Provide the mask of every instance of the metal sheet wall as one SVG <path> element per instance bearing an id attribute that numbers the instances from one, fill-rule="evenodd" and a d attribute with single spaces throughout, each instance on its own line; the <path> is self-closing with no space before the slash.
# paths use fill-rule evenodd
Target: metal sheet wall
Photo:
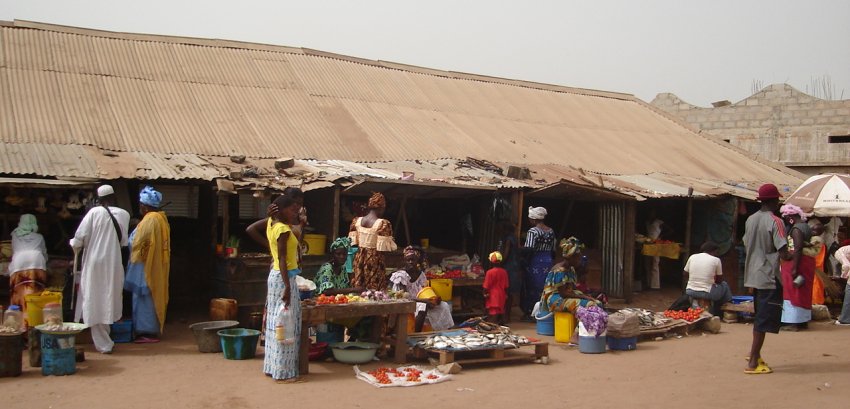
<path id="1" fill-rule="evenodd" d="M 624 241 L 625 211 L 625 204 L 621 202 L 602 203 L 599 208 L 600 220 L 600 243 L 602 251 L 602 287 L 610 296 L 619 298 L 623 297 L 623 263 Z"/>

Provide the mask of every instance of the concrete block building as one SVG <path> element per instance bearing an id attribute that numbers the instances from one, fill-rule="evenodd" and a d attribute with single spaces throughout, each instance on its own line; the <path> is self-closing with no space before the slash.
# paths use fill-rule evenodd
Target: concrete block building
<path id="1" fill-rule="evenodd" d="M 682 119 L 700 131 L 716 137 L 755 154 L 760 158 L 781 163 L 804 174 L 813 175 L 826 172 L 850 173 L 850 100 L 823 100 L 802 92 L 786 84 L 774 84 L 737 103 L 714 103 L 715 107 L 707 108 L 695 106 L 670 93 L 659 93 L 651 104 Z"/>

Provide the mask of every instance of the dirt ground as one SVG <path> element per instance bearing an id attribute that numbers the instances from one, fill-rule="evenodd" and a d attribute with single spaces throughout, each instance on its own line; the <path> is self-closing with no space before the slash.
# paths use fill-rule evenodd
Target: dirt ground
<path id="1" fill-rule="evenodd" d="M 85 363 L 78 363 L 78 372 L 68 377 L 42 377 L 39 368 L 24 367 L 24 373 L 18 378 L 0 378 L 3 408 L 187 408 L 250 408 L 318 405 L 350 408 L 383 407 L 396 404 L 411 408 L 427 407 L 466 408 L 493 405 L 497 407 L 527 407 L 529 403 L 573 407 L 578 406 L 640 408 L 670 407 L 681 404 L 691 407 L 719 407 L 730 406 L 784 408 L 842 408 L 850 401 L 850 328 L 814 322 L 808 332 L 769 334 L 762 354 L 775 372 L 766 376 L 742 374 L 751 339 L 751 324 L 724 324 L 719 334 L 702 334 L 701 330 L 684 337 L 640 342 L 636 351 L 588 355 L 561 344 L 550 345 L 550 364 L 513 364 L 502 366 L 469 366 L 450 381 L 440 384 L 407 388 L 376 388 L 355 378 L 351 366 L 338 363 L 311 363 L 311 371 L 304 384 L 277 384 L 262 374 L 262 348 L 254 360 L 228 361 L 219 354 L 198 353 L 187 323 L 203 320 L 203 315 L 177 314 L 167 327 L 165 340 L 158 344 L 117 344 L 113 355 L 100 355 L 88 344 Z M 633 305 L 662 310 L 676 293 L 672 292 L 653 292 L 640 295 Z M 515 331 L 535 337 L 533 324 L 515 323 Z M 369 368 L 390 363 L 367 364 Z"/>

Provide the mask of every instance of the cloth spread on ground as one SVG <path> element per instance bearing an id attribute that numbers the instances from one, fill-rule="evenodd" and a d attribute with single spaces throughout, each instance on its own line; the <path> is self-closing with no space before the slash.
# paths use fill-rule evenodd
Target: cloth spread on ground
<path id="1" fill-rule="evenodd" d="M 404 387 L 425 385 L 443 382 L 452 379 L 452 375 L 442 373 L 435 369 L 428 369 L 415 366 L 405 366 L 397 368 L 385 378 L 384 384 L 375 375 L 375 371 L 362 371 L 359 366 L 354 365 L 355 377 L 379 388 L 390 387 Z M 412 372 L 418 376 L 407 376 Z M 395 376 L 396 372 L 404 376 Z"/>

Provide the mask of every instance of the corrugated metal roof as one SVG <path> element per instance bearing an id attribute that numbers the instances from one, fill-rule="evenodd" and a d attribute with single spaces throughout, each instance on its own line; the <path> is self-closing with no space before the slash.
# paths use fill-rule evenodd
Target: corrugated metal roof
<path id="1" fill-rule="evenodd" d="M 732 171 L 739 180 L 800 183 L 800 175 L 777 165 L 765 164 L 708 136 L 700 135 L 630 95 L 585 90 L 372 61 L 309 50 L 225 41 L 108 32 L 17 21 L 13 25 L 0 27 L 0 132 L 3 141 L 14 144 L 83 145 L 116 152 L 146 152 L 143 162 L 176 154 L 210 157 L 240 154 L 255 158 L 293 157 L 368 162 L 461 158 L 472 155 L 510 163 L 537 164 L 558 163 L 592 172 L 614 175 L 662 174 L 722 181 Z M 142 164 L 143 174 L 167 175 L 174 170 L 168 163 L 158 172 Z M 209 177 L 208 171 L 189 163 L 198 176 Z"/>

